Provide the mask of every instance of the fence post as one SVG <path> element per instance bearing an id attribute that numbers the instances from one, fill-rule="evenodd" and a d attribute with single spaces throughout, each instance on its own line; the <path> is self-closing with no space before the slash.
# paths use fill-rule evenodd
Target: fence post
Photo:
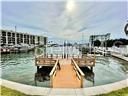
<path id="1" fill-rule="evenodd" d="M 50 85 L 52 89 L 53 87 L 53 76 L 50 76 Z"/>
<path id="2" fill-rule="evenodd" d="M 83 88 L 83 78 L 85 77 L 81 76 L 81 88 Z"/>

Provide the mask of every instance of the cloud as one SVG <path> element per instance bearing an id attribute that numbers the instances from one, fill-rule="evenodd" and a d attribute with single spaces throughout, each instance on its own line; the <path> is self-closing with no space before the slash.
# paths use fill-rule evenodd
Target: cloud
<path id="1" fill-rule="evenodd" d="M 121 2 L 79 2 L 77 1 L 74 6 L 75 7 L 75 11 L 71 12 L 72 13 L 67 12 L 66 7 L 67 2 L 51 2 L 45 2 L 47 1 L 41 2 L 24 2 L 20 1 L 22 2 L 2 2 L 2 26 L 8 26 L 17 25 L 21 31 L 28 31 L 33 33 L 36 32 L 36 34 L 42 34 L 48 32 L 45 35 L 49 36 L 51 39 L 53 35 L 54 37 L 52 38 L 60 38 L 70 40 L 81 40 L 82 35 L 84 32 L 84 40 L 88 40 L 90 35 L 95 34 L 105 34 L 110 32 L 112 36 L 112 38 L 117 38 L 124 37 L 126 38 L 125 34 L 124 34 L 122 29 L 128 18 L 127 15 L 127 6 L 125 1 Z"/>

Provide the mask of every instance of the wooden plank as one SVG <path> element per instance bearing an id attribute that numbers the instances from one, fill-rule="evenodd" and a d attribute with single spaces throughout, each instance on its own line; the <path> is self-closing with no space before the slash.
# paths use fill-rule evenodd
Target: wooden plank
<path id="1" fill-rule="evenodd" d="M 75 69 L 74 71 L 72 64 L 71 66 L 71 60 L 68 60 L 64 59 L 59 61 L 61 66 L 61 70 L 58 70 L 55 77 L 54 76 L 53 83 L 53 88 L 81 88 L 81 83 L 77 76 L 76 75 Z"/>
<path id="2" fill-rule="evenodd" d="M 51 58 L 47 58 L 39 57 L 37 58 L 35 58 L 35 65 L 38 66 L 53 66 L 56 62 L 57 61 Z"/>
<path id="3" fill-rule="evenodd" d="M 76 68 L 79 72 L 81 75 L 82 76 L 84 76 L 84 74 L 80 68 L 78 66 L 74 60 L 72 59 L 73 62 Z"/>
<path id="4" fill-rule="evenodd" d="M 76 63 L 77 61 L 77 63 L 80 67 L 89 66 L 91 67 L 95 66 L 95 58 L 93 57 L 86 57 L 84 58 L 73 58 Z"/>

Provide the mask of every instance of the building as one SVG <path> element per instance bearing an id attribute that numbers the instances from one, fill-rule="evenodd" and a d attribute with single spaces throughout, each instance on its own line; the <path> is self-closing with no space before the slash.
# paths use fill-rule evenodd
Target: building
<path id="1" fill-rule="evenodd" d="M 110 33 L 106 33 L 108 34 L 96 35 L 91 35 L 89 39 L 90 44 L 93 45 L 94 41 L 98 40 L 101 41 L 101 46 L 103 46 L 104 41 L 108 40 L 109 38 L 110 40 Z"/>
<path id="2" fill-rule="evenodd" d="M 91 42 L 97 40 L 102 41 L 106 41 L 104 40 L 110 39 L 110 33 L 106 33 L 108 34 L 96 35 L 92 35 L 90 36 L 90 40 L 89 41 Z"/>
<path id="3" fill-rule="evenodd" d="M 1 30 L 0 37 L 1 35 L 1 45 L 14 45 L 21 44 L 36 45 L 46 45 L 47 41 L 47 37 L 35 35 L 30 34 L 26 33 L 14 32 L 15 31 L 5 30 Z"/>

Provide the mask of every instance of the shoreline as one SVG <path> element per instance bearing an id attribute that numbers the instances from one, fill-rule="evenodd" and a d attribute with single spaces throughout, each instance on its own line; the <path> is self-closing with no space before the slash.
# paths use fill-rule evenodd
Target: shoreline
<path id="1" fill-rule="evenodd" d="M 92 95 L 96 95 L 108 93 L 113 91 L 127 87 L 128 87 L 128 78 L 124 79 L 126 80 L 123 80 L 109 84 L 92 87 L 84 88 L 75 88 L 77 89 L 72 88 L 68 89 L 70 88 L 52 88 L 40 87 L 36 87 L 28 85 L 18 83 L 10 81 L 3 79 L 1 79 L 1 85 L 11 89 L 16 90 L 20 92 L 24 93 L 28 95 L 42 95 L 51 96 L 55 95 L 53 96 L 66 95 L 81 96 L 87 96 L 85 95 L 89 96 Z"/>

